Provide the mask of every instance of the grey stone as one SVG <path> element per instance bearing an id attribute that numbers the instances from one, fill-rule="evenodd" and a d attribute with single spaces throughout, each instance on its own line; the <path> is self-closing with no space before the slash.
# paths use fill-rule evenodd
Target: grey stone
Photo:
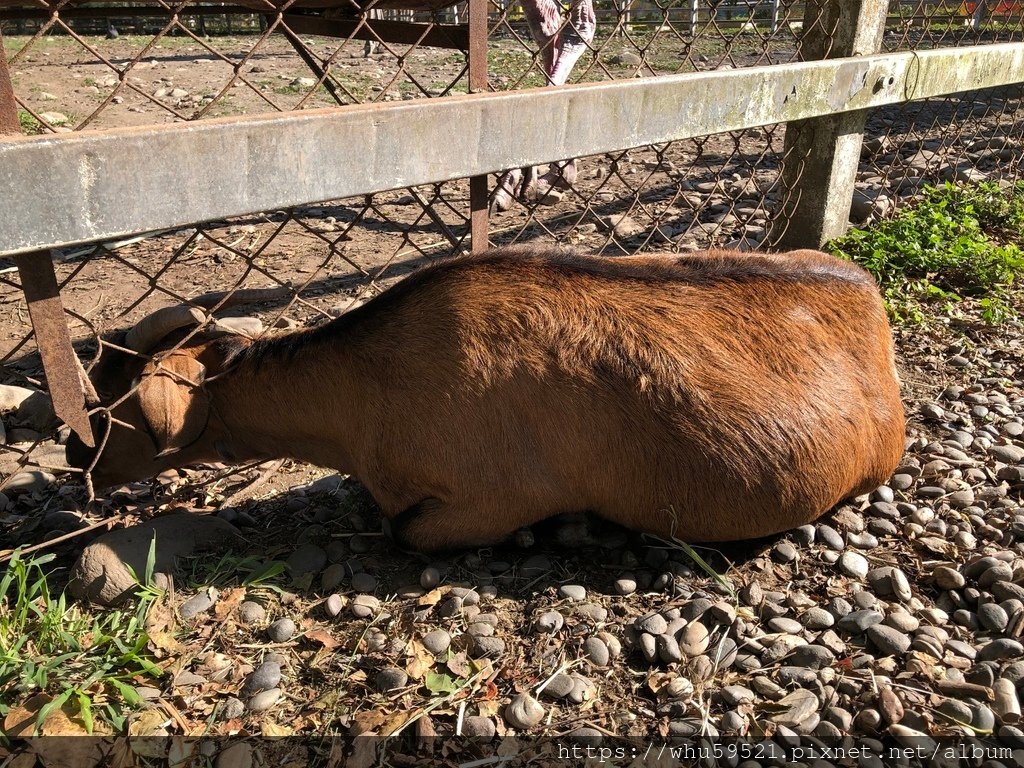
<path id="1" fill-rule="evenodd" d="M 491 718 L 480 716 L 468 716 L 464 718 L 462 725 L 462 735 L 470 738 L 486 740 L 492 740 L 496 734 L 496 727 L 494 722 Z"/>
<path id="2" fill-rule="evenodd" d="M 637 620 L 636 625 L 640 630 L 656 636 L 663 634 L 668 630 L 668 625 L 664 617 L 658 613 L 653 613 Z"/>
<path id="3" fill-rule="evenodd" d="M 819 645 L 805 645 L 795 648 L 788 660 L 791 665 L 813 669 L 820 669 L 831 666 L 835 661 L 835 655 L 828 649 Z"/>
<path id="4" fill-rule="evenodd" d="M 423 645 L 428 651 L 436 656 L 442 654 L 447 651 L 451 644 L 451 635 L 445 630 L 439 629 L 430 632 L 423 636 L 422 641 Z"/>
<path id="5" fill-rule="evenodd" d="M 273 707 L 279 701 L 282 691 L 278 688 L 274 688 L 259 693 L 252 697 L 248 702 L 247 706 L 250 711 L 255 712 L 260 712 L 265 711 Z"/>
<path id="6" fill-rule="evenodd" d="M 604 667 L 608 665 L 610 658 L 609 650 L 605 643 L 599 638 L 595 637 L 591 637 L 584 640 L 583 649 L 587 657 L 595 666 Z"/>
<path id="7" fill-rule="evenodd" d="M 371 593 L 376 589 L 377 584 L 377 580 L 373 575 L 361 572 L 353 574 L 351 581 L 352 589 L 358 592 Z"/>
<path id="8" fill-rule="evenodd" d="M 302 545 L 296 549 L 286 562 L 289 569 L 294 575 L 298 576 L 309 573 L 317 574 L 325 567 L 328 561 L 326 552 L 316 544 L 309 543 Z"/>
<path id="9" fill-rule="evenodd" d="M 819 607 L 811 607 L 800 616 L 800 622 L 808 629 L 812 631 L 826 629 L 834 625 L 835 619 L 833 615 L 826 610 Z"/>
<path id="10" fill-rule="evenodd" d="M 994 632 L 1002 632 L 1006 629 L 1009 622 L 1009 617 L 1007 613 L 999 604 L 993 603 L 987 603 L 978 607 L 977 614 L 979 623 L 985 628 Z"/>
<path id="11" fill-rule="evenodd" d="M 285 617 L 272 623 L 267 629 L 267 635 L 273 642 L 278 643 L 286 642 L 292 638 L 296 630 L 295 622 L 291 618 Z"/>
<path id="12" fill-rule="evenodd" d="M 579 585 L 571 585 L 562 585 L 558 591 L 560 596 L 571 601 L 581 602 L 586 599 L 586 592 L 585 588 Z"/>
<path id="13" fill-rule="evenodd" d="M 505 719 L 508 724 L 518 730 L 528 730 L 538 725 L 544 718 L 545 710 L 542 704 L 528 694 L 519 694 L 514 696 L 505 710 Z"/>
<path id="14" fill-rule="evenodd" d="M 884 615 L 878 611 L 870 610 L 860 610 L 841 616 L 838 620 L 837 625 L 840 630 L 855 634 L 864 633 L 870 627 L 879 623 L 884 619 Z"/>
<path id="15" fill-rule="evenodd" d="M 262 691 L 278 688 L 282 676 L 280 663 L 272 661 L 265 661 L 253 670 L 247 677 L 241 689 L 241 696 L 250 697 Z"/>
<path id="16" fill-rule="evenodd" d="M 338 616 L 344 608 L 345 603 L 341 596 L 337 594 L 331 594 L 325 601 L 324 605 L 327 615 L 332 618 Z"/>
<path id="17" fill-rule="evenodd" d="M 408 675 L 404 670 L 394 667 L 389 667 L 380 671 L 376 677 L 377 689 L 384 693 L 405 687 L 408 682 Z"/>
<path id="18" fill-rule="evenodd" d="M 911 639 L 905 634 L 894 628 L 881 624 L 876 624 L 867 628 L 867 637 L 884 655 L 902 655 L 910 649 Z"/>
<path id="19" fill-rule="evenodd" d="M 536 627 L 539 632 L 552 634 L 560 630 L 564 623 L 564 619 L 561 613 L 557 611 L 549 611 L 542 614 L 536 621 Z"/>
<path id="20" fill-rule="evenodd" d="M 867 560 L 861 555 L 854 552 L 846 551 L 839 557 L 838 564 L 839 570 L 846 575 L 857 580 L 862 580 L 866 577 L 869 567 Z"/>
<path id="21" fill-rule="evenodd" d="M 145 573 L 151 542 L 156 537 L 154 571 L 158 573 L 171 573 L 175 571 L 177 559 L 201 552 L 224 547 L 239 541 L 239 532 L 235 527 L 215 516 L 186 513 L 175 513 L 102 535 L 84 548 L 70 572 L 68 590 L 73 596 L 107 606 L 117 605 L 132 596 L 139 587 L 131 571 L 140 576 Z"/>

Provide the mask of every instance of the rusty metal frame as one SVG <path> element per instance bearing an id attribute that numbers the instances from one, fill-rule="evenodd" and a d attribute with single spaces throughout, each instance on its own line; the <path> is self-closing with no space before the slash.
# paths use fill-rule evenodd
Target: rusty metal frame
<path id="1" fill-rule="evenodd" d="M 28 306 L 29 314 L 55 412 L 88 446 L 94 445 L 76 354 L 71 341 L 51 255 L 48 250 L 38 250 L 18 255 L 16 259 L 21 284 Z M 21 133 L 14 93 L 2 37 L 0 33 L 0 143 Z"/>

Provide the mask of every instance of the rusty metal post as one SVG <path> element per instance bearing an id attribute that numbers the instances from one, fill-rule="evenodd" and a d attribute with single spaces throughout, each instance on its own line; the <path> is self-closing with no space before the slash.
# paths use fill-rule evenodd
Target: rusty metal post
<path id="1" fill-rule="evenodd" d="M 48 251 L 36 251 L 15 257 L 47 383 L 56 414 L 90 447 L 94 445 L 90 422 L 87 414 L 78 365 L 68 329 L 51 256 Z M 0 34 L 0 139 L 21 133 L 13 87 L 5 53 L 2 34 Z"/>
<path id="2" fill-rule="evenodd" d="M 787 127 L 785 141 L 785 164 L 782 176 L 783 202 L 768 241 L 770 246 L 817 248 L 846 231 L 859 161 L 867 112 L 863 110 L 790 123 Z M 807 3 L 800 49 L 802 59 L 806 61 L 871 55 L 879 52 L 884 32 L 889 0 L 819 0 Z"/>
<path id="3" fill-rule="evenodd" d="M 473 93 L 488 91 L 488 0 L 468 0 L 468 24 L 469 28 L 468 67 L 469 91 Z M 488 227 L 488 175 L 470 177 L 470 232 L 472 252 L 481 253 L 489 247 Z"/>

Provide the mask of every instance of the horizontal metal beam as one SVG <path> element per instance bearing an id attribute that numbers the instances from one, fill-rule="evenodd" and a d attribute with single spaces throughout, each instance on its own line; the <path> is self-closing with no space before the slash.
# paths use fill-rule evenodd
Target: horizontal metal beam
<path id="1" fill-rule="evenodd" d="M 550 161 L 891 104 L 908 100 L 1024 82 L 1024 42 L 852 58 L 499 93 L 477 94 L 150 127 L 0 140 L 0 255 L 124 236 L 131 233 L 465 177 Z"/>
<path id="2" fill-rule="evenodd" d="M 314 15 L 284 14 L 283 21 L 293 33 L 307 35 L 319 35 L 345 39 L 355 39 L 463 50 L 469 47 L 469 35 L 465 25 L 408 22 L 370 19 L 363 20 L 333 18 L 329 19 Z"/>

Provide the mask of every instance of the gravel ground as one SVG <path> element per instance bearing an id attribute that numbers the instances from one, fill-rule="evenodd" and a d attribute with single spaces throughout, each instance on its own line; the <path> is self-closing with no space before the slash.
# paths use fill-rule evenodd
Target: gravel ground
<path id="1" fill-rule="evenodd" d="M 787 748 L 844 747 L 847 757 L 823 762 L 787 755 L 797 765 L 1024 765 L 1019 695 L 1024 694 L 1024 387 L 1021 366 L 1024 331 L 1018 322 L 993 330 L 971 319 L 896 331 L 909 420 L 906 456 L 888 485 L 838 508 L 816 523 L 767 540 L 697 550 L 708 570 L 681 548 L 583 517 L 563 518 L 521 532 L 508 544 L 436 561 L 397 552 L 380 533 L 379 518 L 362 489 L 335 476 L 217 513 L 244 532 L 246 546 L 192 560 L 151 616 L 154 653 L 168 671 L 159 688 L 139 689 L 147 705 L 130 727 L 134 735 L 289 735 L 318 737 L 312 741 L 259 742 L 216 758 L 218 767 L 270 764 L 286 753 L 301 762 L 341 751 L 353 766 L 374 765 L 383 754 L 395 765 L 463 765 L 497 752 L 522 762 L 555 763 L 572 747 L 615 750 L 625 763 L 654 764 L 648 744 L 739 737 L 760 745 L 760 753 L 722 758 L 725 765 L 783 764 Z M 888 749 L 920 750 L 951 740 L 965 744 L 962 752 L 895 759 Z M 280 578 L 246 583 L 246 571 L 273 560 L 287 564 Z M 326 736 L 363 737 L 342 745 Z"/>

